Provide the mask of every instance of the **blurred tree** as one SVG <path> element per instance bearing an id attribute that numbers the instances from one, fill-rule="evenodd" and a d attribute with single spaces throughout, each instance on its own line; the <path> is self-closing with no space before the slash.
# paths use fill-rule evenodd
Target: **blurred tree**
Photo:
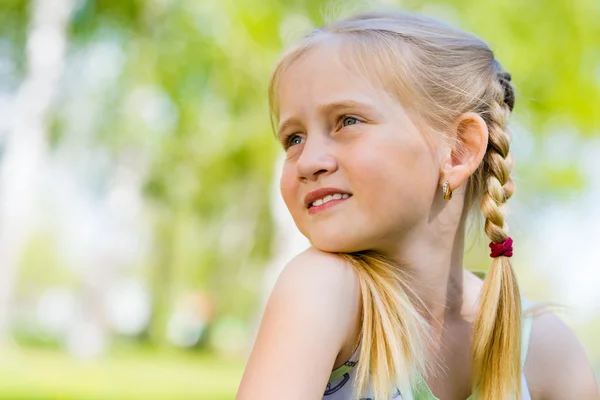
<path id="1" fill-rule="evenodd" d="M 16 116 L 12 121 L 12 125 L 4 136 L 4 144 L 0 182 L 0 265 L 0 341 L 4 339 L 17 273 L 17 267 L 23 250 L 31 232 L 35 201 L 39 190 L 39 173 L 43 169 L 47 148 L 47 120 L 52 111 L 62 72 L 67 44 L 66 32 L 72 7 L 72 0 L 56 0 L 48 1 L 38 0 L 31 3 L 29 26 L 26 47 L 26 69 L 23 82 L 19 87 L 14 100 L 14 112 Z M 23 9 L 15 6 L 14 10 L 20 13 Z"/>

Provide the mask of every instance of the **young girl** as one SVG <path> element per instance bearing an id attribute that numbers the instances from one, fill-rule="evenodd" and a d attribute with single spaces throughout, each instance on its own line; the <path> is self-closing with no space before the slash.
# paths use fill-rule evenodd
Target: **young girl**
<path id="1" fill-rule="evenodd" d="M 299 230 L 313 245 L 290 262 L 281 273 L 270 298 L 236 399 L 284 400 L 417 399 L 599 399 L 597 386 L 585 354 L 573 333 L 551 312 L 527 313 L 511 264 L 512 244 L 505 221 L 506 203 L 513 193 L 507 122 L 515 102 L 510 74 L 504 70 L 487 45 L 478 38 L 429 19 L 403 13 L 364 13 L 315 31 L 282 57 L 274 72 L 270 87 L 270 102 L 286 157 L 281 177 L 281 194 Z M 491 240 L 491 268 L 483 280 L 463 267 L 466 216 L 478 204 L 485 219 L 485 232 Z"/>

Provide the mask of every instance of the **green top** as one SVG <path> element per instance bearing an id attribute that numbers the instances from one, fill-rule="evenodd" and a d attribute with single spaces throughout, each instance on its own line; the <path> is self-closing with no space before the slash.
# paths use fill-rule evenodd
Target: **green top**
<path id="1" fill-rule="evenodd" d="M 523 318 L 522 331 L 522 340 L 521 365 L 524 366 L 527 355 L 532 324 L 532 316 L 529 314 L 525 314 Z M 419 376 L 417 382 L 414 395 L 414 400 L 439 400 L 432 392 L 421 375 Z M 332 371 L 329 380 L 331 382 L 341 377 L 345 374 L 350 372 L 356 363 L 352 363 L 352 365 L 345 364 L 338 368 Z M 523 310 L 529 308 L 529 303 L 524 297 L 522 300 Z M 466 400 L 476 400 L 477 396 L 476 391 Z M 475 273 L 481 277 L 482 273 Z"/>

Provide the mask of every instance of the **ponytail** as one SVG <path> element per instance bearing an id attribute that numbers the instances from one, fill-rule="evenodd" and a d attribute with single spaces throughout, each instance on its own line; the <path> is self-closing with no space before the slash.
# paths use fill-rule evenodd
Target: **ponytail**
<path id="1" fill-rule="evenodd" d="M 493 259 L 490 270 L 484 281 L 480 299 L 480 305 L 474 326 L 474 336 L 472 350 L 472 373 L 473 391 L 477 392 L 479 398 L 487 400 L 500 400 L 511 399 L 517 393 L 517 400 L 521 400 L 521 364 L 520 360 L 521 348 L 521 299 L 516 277 L 510 259 L 512 251 L 507 254 L 501 255 L 492 253 Z M 485 217 L 485 232 L 492 242 L 489 247 L 497 247 L 509 240 L 505 223 L 506 201 L 512 196 L 514 189 L 507 160 L 509 156 L 509 139 L 507 133 L 506 122 L 514 104 L 514 95 L 510 81 L 510 74 L 500 72 L 499 78 L 490 85 L 495 92 L 494 96 L 497 100 L 491 104 L 488 112 L 483 115 L 489 129 L 489 145 L 482 167 L 483 176 L 487 176 L 485 192 L 480 202 L 480 207 Z"/>

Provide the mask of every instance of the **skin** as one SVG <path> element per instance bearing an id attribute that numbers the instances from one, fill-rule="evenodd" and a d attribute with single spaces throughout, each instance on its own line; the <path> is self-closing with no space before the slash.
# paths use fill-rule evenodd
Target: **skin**
<path id="1" fill-rule="evenodd" d="M 422 133 L 397 99 L 346 67 L 339 56 L 344 49 L 334 40 L 318 45 L 292 64 L 282 77 L 279 90 L 280 110 L 280 138 L 288 146 L 280 183 L 282 196 L 299 230 L 310 240 L 313 246 L 293 259 L 284 269 L 269 299 L 257 338 L 238 392 L 237 399 L 280 399 L 284 392 L 286 399 L 321 399 L 331 370 L 340 366 L 350 357 L 358 339 L 360 328 L 360 293 L 356 274 L 333 253 L 373 249 L 395 259 L 414 273 L 417 293 L 431 310 L 436 345 L 432 356 L 445 367 L 426 382 L 439 399 L 466 399 L 470 394 L 470 342 L 482 281 L 464 269 L 463 187 L 485 155 L 488 137 L 487 125 L 476 113 L 463 114 L 453 125 L 454 134 L 460 130 L 463 150 L 459 154 L 445 142 Z M 554 314 L 547 313 L 535 318 L 529 354 L 525 372 L 533 399 L 600 399 L 588 360 L 575 336 Z M 334 187 L 353 194 L 349 199 L 317 214 L 309 214 L 303 200 L 308 193 L 322 187 Z M 447 180 L 454 191 L 452 201 L 443 200 L 441 187 Z"/>

